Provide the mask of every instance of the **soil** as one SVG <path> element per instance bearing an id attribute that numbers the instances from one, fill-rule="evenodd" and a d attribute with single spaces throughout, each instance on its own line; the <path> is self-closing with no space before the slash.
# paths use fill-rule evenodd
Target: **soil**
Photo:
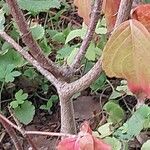
<path id="1" fill-rule="evenodd" d="M 81 96 L 74 100 L 74 104 L 76 123 L 78 130 L 80 126 L 80 125 L 84 120 L 88 120 L 90 123 L 91 127 L 93 130 L 99 125 L 105 124 L 106 118 L 105 114 L 101 113 L 102 112 L 101 107 L 106 103 L 111 92 L 111 87 L 104 92 L 99 90 L 99 94 L 89 94 L 89 89 L 86 90 L 82 92 Z M 52 109 L 52 114 L 51 114 L 46 111 L 41 110 L 37 110 L 36 114 L 33 121 L 28 125 L 24 126 L 25 130 L 41 131 L 54 132 L 60 132 L 60 107 L 58 102 Z M 57 144 L 60 139 L 56 137 L 44 136 L 31 136 L 31 138 L 35 144 L 38 148 L 38 150 L 55 150 Z M 2 130 L 2 132 L 0 132 L 0 150 L 15 150 L 14 146 L 9 136 L 5 130 L 0 127 Z M 70 11 L 63 14 L 65 16 L 62 16 L 62 20 L 64 20 L 63 26 L 67 26 L 70 21 L 70 20 L 74 20 L 72 25 L 81 25 L 82 21 L 82 19 L 75 13 L 70 10 Z M 140 137 L 138 137 L 130 143 L 130 150 L 138 150 L 146 139 L 150 138 L 150 134 L 148 132 L 146 133 L 141 133 Z M 129 106 L 130 110 L 131 109 L 135 106 L 136 102 L 135 98 L 131 96 L 127 96 L 124 98 L 120 98 L 119 102 L 123 109 L 127 111 Z M 18 84 L 28 93 L 32 93 L 38 90 L 38 86 L 34 83 L 29 82 L 25 79 L 21 79 Z M 17 134 L 20 142 L 24 148 L 24 150 L 30 150 L 30 148 L 26 140 L 18 133 Z M 117 83 L 120 81 L 115 79 L 111 81 L 114 87 L 119 84 Z M 10 95 L 7 93 L 3 93 L 4 99 L 9 99 L 8 95 Z M 51 56 L 49 57 L 55 60 L 55 56 Z M 4 105 L 7 106 L 8 102 Z M 40 16 L 41 18 L 44 16 Z M 39 102 L 40 104 L 40 99 Z"/>

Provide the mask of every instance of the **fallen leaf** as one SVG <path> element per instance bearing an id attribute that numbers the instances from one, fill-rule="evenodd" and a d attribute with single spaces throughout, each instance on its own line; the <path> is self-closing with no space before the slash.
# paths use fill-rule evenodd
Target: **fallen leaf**
<path id="1" fill-rule="evenodd" d="M 113 29 L 115 24 L 118 11 L 120 2 L 120 0 L 103 0 L 103 4 L 102 8 L 106 19 L 106 21 L 108 32 L 111 32 Z"/>
<path id="2" fill-rule="evenodd" d="M 83 18 L 84 23 L 87 25 L 89 25 L 90 20 L 90 16 L 91 10 L 92 0 L 74 0 L 75 7 L 76 5 L 78 8 L 78 12 L 79 16 Z"/>
<path id="3" fill-rule="evenodd" d="M 92 131 L 90 127 L 89 126 L 88 122 L 85 121 L 81 126 L 80 131 L 78 134 L 78 136 L 74 137 L 69 137 L 65 139 L 61 140 L 57 147 L 57 150 L 111 150 L 111 147 L 107 144 L 106 144 L 101 140 L 92 136 Z"/>
<path id="4" fill-rule="evenodd" d="M 148 30 L 150 33 L 150 4 L 142 4 L 144 5 L 140 5 L 133 9 L 132 8 L 131 14 L 131 18 L 135 19 L 142 23 Z"/>
<path id="5" fill-rule="evenodd" d="M 104 49 L 103 54 L 102 65 L 103 69 L 109 77 L 114 77 L 123 78 L 127 80 L 128 81 L 128 85 L 130 89 L 133 93 L 141 96 L 145 98 L 145 97 L 149 97 L 150 99 L 150 65 L 149 61 L 150 55 L 150 35 L 148 31 L 143 24 L 142 24 L 138 21 L 132 19 L 125 22 L 118 27 L 114 32 L 107 43 Z"/>

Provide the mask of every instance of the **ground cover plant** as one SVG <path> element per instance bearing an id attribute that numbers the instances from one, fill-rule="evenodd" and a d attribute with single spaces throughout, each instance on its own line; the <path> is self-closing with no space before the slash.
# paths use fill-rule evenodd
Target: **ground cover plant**
<path id="1" fill-rule="evenodd" d="M 133 149 L 150 150 L 150 108 L 149 104 L 150 92 L 150 73 L 149 69 L 150 47 L 150 5 L 148 0 L 0 0 L 0 7 L 0 66 L 0 120 L 1 126 L 0 143 L 1 141 L 0 149 L 30 149 L 87 150 L 122 150 Z"/>

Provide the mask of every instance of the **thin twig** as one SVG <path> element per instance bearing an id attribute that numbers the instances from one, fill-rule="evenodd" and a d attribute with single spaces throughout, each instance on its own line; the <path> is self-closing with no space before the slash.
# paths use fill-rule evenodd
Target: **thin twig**
<path id="1" fill-rule="evenodd" d="M 129 19 L 130 13 L 132 6 L 133 0 L 121 0 L 119 8 L 117 17 L 114 29 L 116 29 L 120 24 Z"/>
<path id="2" fill-rule="evenodd" d="M 0 114 L 0 118 L 0 122 L 6 130 L 7 132 L 10 136 L 13 142 L 16 149 L 17 150 L 23 150 L 23 149 L 19 141 L 15 131 L 14 130 L 10 124 L 8 124 L 8 122 L 4 119 L 2 118 L 4 117 L 1 117 L 3 115 Z"/>
<path id="3" fill-rule="evenodd" d="M 30 146 L 32 149 L 33 150 L 38 150 L 38 148 L 37 148 L 32 140 L 30 135 L 23 134 L 25 133 L 25 130 L 16 117 L 15 117 L 13 112 L 11 108 L 10 107 L 8 108 L 11 115 L 19 128 L 21 129 L 22 133 L 21 133 L 23 136 L 27 141 L 30 145 Z"/>
<path id="4" fill-rule="evenodd" d="M 95 30 L 97 23 L 100 18 L 101 15 L 100 15 L 102 3 L 102 0 L 95 0 L 94 6 L 93 9 L 91 16 L 90 22 L 87 33 L 86 34 L 85 38 L 84 38 L 80 48 L 72 64 L 71 63 L 71 68 L 74 70 L 78 69 L 85 54 L 87 49 L 88 48 L 91 41 L 95 32 Z"/>
<path id="5" fill-rule="evenodd" d="M 51 136 L 64 137 L 76 137 L 76 135 L 69 134 L 63 133 L 58 133 L 50 132 L 36 131 L 25 131 L 25 134 L 30 135 L 41 135 L 45 136 L 43 135 L 47 136 Z"/>
<path id="6" fill-rule="evenodd" d="M 63 133 L 58 133 L 50 132 L 36 131 L 25 131 L 23 132 L 21 128 L 16 125 L 9 120 L 3 115 L 0 113 L 0 122 L 4 121 L 6 123 L 10 126 L 14 128 L 20 132 L 21 134 L 30 135 L 41 135 L 52 136 L 63 137 L 61 136 L 68 137 L 75 137 L 76 135 L 69 134 Z"/>
<path id="7" fill-rule="evenodd" d="M 31 55 L 41 64 L 41 66 L 47 70 L 56 77 L 62 77 L 61 70 L 61 69 L 57 67 L 54 63 L 43 54 L 43 52 L 38 44 L 34 39 L 30 31 L 24 16 L 16 1 L 17 0 L 6 0 L 7 3 L 10 8 L 11 12 L 12 15 L 22 34 L 22 38 L 24 42 L 28 47 L 30 50 Z"/>

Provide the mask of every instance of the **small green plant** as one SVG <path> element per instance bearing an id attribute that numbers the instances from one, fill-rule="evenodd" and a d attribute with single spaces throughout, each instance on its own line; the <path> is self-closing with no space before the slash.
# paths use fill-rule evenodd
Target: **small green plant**
<path id="1" fill-rule="evenodd" d="M 12 82 L 13 82 L 16 76 L 17 77 L 21 75 L 22 74 L 18 71 L 14 71 L 15 67 L 13 64 L 10 64 L 6 66 L 1 65 L 0 68 L 0 81 L 3 82 L 7 82 L 5 83 Z"/>
<path id="2" fill-rule="evenodd" d="M 40 109 L 47 110 L 49 113 L 50 111 L 50 110 L 52 107 L 54 103 L 58 101 L 58 96 L 56 95 L 52 95 L 50 99 L 49 99 L 45 105 L 41 105 L 40 108 Z"/>
<path id="3" fill-rule="evenodd" d="M 22 123 L 26 125 L 30 123 L 33 119 L 35 112 L 35 108 L 30 101 L 27 100 L 28 96 L 28 94 L 27 93 L 23 93 L 23 90 L 22 89 L 20 90 L 17 92 L 16 91 L 15 98 L 10 104 L 11 107 L 14 111 L 14 113 L 18 120 Z"/>

